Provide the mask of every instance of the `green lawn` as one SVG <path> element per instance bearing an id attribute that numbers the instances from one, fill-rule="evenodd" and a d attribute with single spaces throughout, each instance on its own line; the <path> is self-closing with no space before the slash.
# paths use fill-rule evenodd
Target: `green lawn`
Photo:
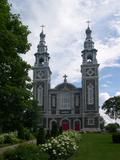
<path id="1" fill-rule="evenodd" d="M 77 153 L 74 153 L 76 154 L 69 159 L 70 160 L 120 160 L 120 144 L 113 144 L 112 142 L 111 135 L 109 134 L 93 133 L 85 133 L 87 134 L 82 134 L 82 139 L 79 144 L 79 149 Z"/>

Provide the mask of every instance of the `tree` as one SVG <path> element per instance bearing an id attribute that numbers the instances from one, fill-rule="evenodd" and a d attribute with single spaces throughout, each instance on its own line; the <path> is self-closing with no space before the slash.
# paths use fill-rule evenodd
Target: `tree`
<path id="1" fill-rule="evenodd" d="M 117 128 L 119 128 L 119 124 L 116 123 L 112 124 L 114 123 L 110 123 L 106 126 L 105 127 L 106 131 L 111 132 L 112 133 L 117 131 Z"/>
<path id="2" fill-rule="evenodd" d="M 1 130 L 4 131 L 9 131 L 17 129 L 19 125 L 23 123 L 24 114 L 25 110 L 28 110 L 32 108 L 33 101 L 32 99 L 31 84 L 31 80 L 28 75 L 28 72 L 31 68 L 31 66 L 21 58 L 21 55 L 26 53 L 30 48 L 30 43 L 29 43 L 27 38 L 30 32 L 27 26 L 23 25 L 20 19 L 20 16 L 15 14 L 11 13 L 11 7 L 8 2 L 7 0 L 1 0 L 0 3 L 0 122 Z"/>
<path id="3" fill-rule="evenodd" d="M 116 120 L 118 118 L 120 118 L 120 96 L 115 96 L 113 97 L 112 97 L 105 101 L 102 107 L 102 109 L 104 109 L 106 114 L 107 114 L 111 117 L 109 118 L 114 118 Z"/>
<path id="4" fill-rule="evenodd" d="M 104 130 L 105 122 L 104 118 L 101 116 L 100 117 L 100 127 L 101 131 Z"/>
<path id="5" fill-rule="evenodd" d="M 32 107 L 30 108 L 26 108 L 25 112 L 24 110 L 23 119 L 24 127 L 26 127 L 30 129 L 32 129 L 32 131 L 36 131 L 38 128 L 39 123 L 40 125 L 40 119 L 42 115 L 40 114 L 41 112 L 40 111 L 41 107 L 37 105 L 37 101 L 33 100 L 32 101 Z"/>

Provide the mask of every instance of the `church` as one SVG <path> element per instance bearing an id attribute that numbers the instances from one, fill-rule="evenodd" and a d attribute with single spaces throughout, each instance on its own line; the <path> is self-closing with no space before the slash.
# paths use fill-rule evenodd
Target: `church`
<path id="1" fill-rule="evenodd" d="M 74 84 L 68 83 L 66 74 L 62 77 L 64 77 L 63 81 L 54 88 L 51 88 L 51 77 L 52 73 L 49 66 L 50 54 L 48 53 L 47 46 L 45 40 L 45 35 L 42 28 L 40 35 L 40 41 L 37 47 L 37 51 L 35 54 L 35 63 L 33 69 L 33 92 L 34 98 L 38 101 L 38 105 L 42 108 L 42 121 L 39 122 L 47 129 L 51 129 L 54 124 L 57 124 L 58 127 L 62 127 L 64 131 L 65 130 L 72 129 L 79 131 L 99 131 L 100 127 L 99 118 L 100 118 L 99 111 L 99 88 L 98 79 L 99 81 L 98 69 L 99 65 L 96 57 L 97 51 L 94 47 L 94 43 L 91 34 L 92 32 L 88 24 L 86 31 L 86 37 L 84 43 L 84 48 L 81 53 L 82 59 L 81 69 L 82 79 L 82 88 L 77 88 Z"/>

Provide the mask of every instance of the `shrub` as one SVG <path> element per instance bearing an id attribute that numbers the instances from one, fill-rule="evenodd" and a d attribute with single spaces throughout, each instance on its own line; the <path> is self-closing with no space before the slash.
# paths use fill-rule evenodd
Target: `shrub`
<path id="1" fill-rule="evenodd" d="M 4 138 L 4 143 L 7 144 L 13 144 L 14 142 L 11 136 L 9 135 L 5 135 Z"/>
<path id="2" fill-rule="evenodd" d="M 47 130 L 46 135 L 46 140 L 47 140 L 52 137 L 51 136 L 50 130 Z"/>
<path id="3" fill-rule="evenodd" d="M 115 124 L 110 123 L 105 127 L 106 131 L 107 131 L 111 133 L 112 133 L 116 132 L 118 127 L 119 127 L 118 124 L 114 123 Z"/>
<path id="4" fill-rule="evenodd" d="M 78 148 L 77 142 L 78 143 L 81 137 L 81 136 L 78 132 L 74 131 L 69 131 L 67 132 L 63 132 L 63 134 L 62 134 L 57 137 L 53 138 L 53 137 L 46 142 L 46 143 L 39 146 L 40 148 L 40 150 L 45 151 L 50 155 L 50 160 L 56 160 L 54 159 L 61 160 L 65 160 L 69 158 Z"/>
<path id="5" fill-rule="evenodd" d="M 27 144 L 19 146 L 15 149 L 8 150 L 6 153 L 5 152 L 3 156 L 4 160 L 48 160 L 48 155 L 46 153 L 42 152 L 41 153 L 39 149 L 36 145 L 30 144 Z"/>
<path id="6" fill-rule="evenodd" d="M 36 136 L 37 140 L 37 145 L 45 143 L 45 132 L 43 127 L 41 127 L 38 132 Z"/>
<path id="7" fill-rule="evenodd" d="M 4 142 L 4 135 L 2 135 L 4 134 L 0 135 L 0 144 L 3 144 Z"/>
<path id="8" fill-rule="evenodd" d="M 112 142 L 115 143 L 120 143 L 120 133 L 114 133 L 112 136 Z"/>
<path id="9" fill-rule="evenodd" d="M 25 140 L 30 140 L 31 138 L 31 134 L 29 130 L 29 129 L 21 127 L 20 129 L 19 127 L 18 134 L 18 138 Z"/>
<path id="10" fill-rule="evenodd" d="M 14 144 L 19 142 L 20 141 L 17 137 L 17 132 L 10 132 L 12 133 L 7 133 L 0 135 L 0 144 Z"/>
<path id="11" fill-rule="evenodd" d="M 61 125 L 59 128 L 59 134 L 62 134 L 63 133 L 63 129 Z"/>
<path id="12" fill-rule="evenodd" d="M 56 122 L 53 122 L 52 125 L 51 136 L 54 137 L 58 136 L 59 132 L 58 134 L 58 127 Z"/>

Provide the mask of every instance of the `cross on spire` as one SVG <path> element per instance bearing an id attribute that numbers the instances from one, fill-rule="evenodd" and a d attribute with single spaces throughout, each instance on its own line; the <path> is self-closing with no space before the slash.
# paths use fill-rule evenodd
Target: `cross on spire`
<path id="1" fill-rule="evenodd" d="M 92 23 L 88 20 L 86 23 L 88 24 L 88 28 L 90 23 Z"/>
<path id="2" fill-rule="evenodd" d="M 42 32 L 43 32 L 43 28 L 46 26 L 44 25 L 39 26 L 42 28 Z"/>
<path id="3" fill-rule="evenodd" d="M 67 82 L 67 78 L 68 76 L 66 74 L 62 77 L 64 77 L 64 82 L 66 83 Z"/>

